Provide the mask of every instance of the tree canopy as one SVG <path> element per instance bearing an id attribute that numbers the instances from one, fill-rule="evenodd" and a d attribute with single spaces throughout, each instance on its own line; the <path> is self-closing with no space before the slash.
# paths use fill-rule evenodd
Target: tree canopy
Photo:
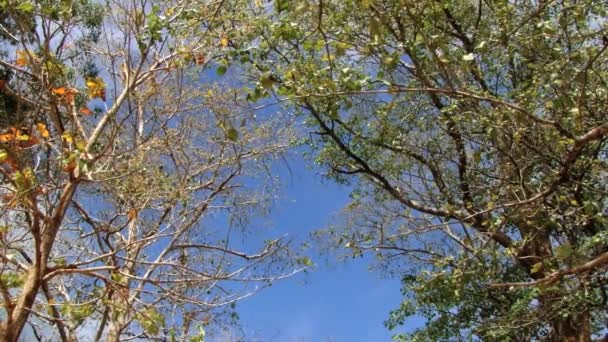
<path id="1" fill-rule="evenodd" d="M 607 66 L 606 1 L 495 1 L 321 0 L 300 2 L 276 1 L 272 10 L 260 9 L 252 72 L 259 82 L 249 99 L 270 96 L 292 105 L 305 116 L 313 132 L 310 142 L 317 152 L 317 160 L 335 180 L 356 186 L 343 220 L 328 232 L 339 246 L 349 248 L 354 256 L 369 251 L 392 265 L 403 281 L 404 302 L 390 314 L 386 324 L 390 329 L 403 323 L 407 316 L 420 315 L 427 319 L 424 327 L 400 339 L 421 341 L 472 338 L 487 340 L 550 340 L 586 341 L 605 332 L 607 244 L 606 215 Z"/>
<path id="2" fill-rule="evenodd" d="M 352 184 L 352 201 L 333 226 L 322 232 L 325 241 L 355 257 L 372 252 L 386 271 L 402 279 L 403 297 L 384 323 L 391 330 L 413 315 L 425 318 L 424 326 L 395 340 L 588 341 L 606 334 L 608 243 L 607 155 L 608 43 L 606 0 L 466 1 L 432 0 L 174 0 L 168 1 L 0 0 L 0 264 L 0 340 L 15 341 L 26 331 L 37 337 L 52 330 L 55 338 L 70 342 L 93 330 L 94 340 L 146 339 L 203 341 L 205 334 L 235 317 L 233 304 L 262 287 L 311 265 L 310 259 L 297 257 L 283 238 L 240 244 L 232 237 L 247 230 L 257 214 L 266 212 L 275 195 L 271 165 L 300 137 L 279 105 L 307 124 L 306 143 L 331 180 Z"/>

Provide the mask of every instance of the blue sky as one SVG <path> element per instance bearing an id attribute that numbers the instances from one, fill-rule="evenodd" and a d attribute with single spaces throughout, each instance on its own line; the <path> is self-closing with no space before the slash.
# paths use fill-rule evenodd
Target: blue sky
<path id="1" fill-rule="evenodd" d="M 368 271 L 369 260 L 360 259 L 344 262 L 318 255 L 310 254 L 317 267 L 307 274 L 278 282 L 271 287 L 243 301 L 238 304 L 241 321 L 248 336 L 260 341 L 284 341 L 288 342 L 327 341 L 389 341 L 391 334 L 383 325 L 389 311 L 397 306 L 401 300 L 399 280 L 395 279 L 382 279 L 380 274 Z M 277 234 L 289 233 L 293 237 L 301 241 L 308 238 L 309 233 L 326 225 L 333 214 L 337 213 L 348 201 L 349 189 L 323 180 L 319 170 L 311 170 L 303 158 L 291 158 L 290 165 L 293 175 L 289 176 L 286 171 L 280 172 L 286 186 L 283 200 L 278 202 L 273 215 Z"/>

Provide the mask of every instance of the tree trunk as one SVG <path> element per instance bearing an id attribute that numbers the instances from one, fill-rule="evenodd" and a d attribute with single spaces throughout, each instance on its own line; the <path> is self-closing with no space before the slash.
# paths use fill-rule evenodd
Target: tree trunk
<path id="1" fill-rule="evenodd" d="M 568 317 L 562 318 L 554 309 L 554 303 L 562 300 L 562 296 L 559 290 L 555 292 L 542 294 L 538 297 L 541 307 L 547 315 L 555 317 L 549 319 L 551 330 L 547 340 L 557 342 L 587 342 L 591 341 L 590 316 L 588 311 L 578 312 L 571 313 Z M 543 262 L 552 258 L 553 254 L 551 242 L 546 229 L 530 226 L 522 219 L 516 221 L 522 235 L 528 242 L 522 246 L 518 260 L 522 266 L 526 269 L 530 277 L 535 280 L 539 280 L 547 276 L 546 270 L 544 268 L 532 273 L 532 269 L 536 263 Z M 541 217 L 535 221 L 542 221 Z"/>
<path id="2" fill-rule="evenodd" d="M 3 330 L 0 334 L 0 340 L 8 342 L 17 342 L 29 317 L 31 309 L 35 301 L 35 299 L 41 286 L 40 272 L 37 265 L 33 265 L 29 272 L 23 288 L 22 293 L 18 300 L 10 319 L 8 319 L 6 323 L 3 323 Z"/>
<path id="3" fill-rule="evenodd" d="M 41 228 L 39 222 L 42 220 L 34 214 L 33 226 L 31 228 L 33 236 L 38 236 L 35 247 L 36 258 L 33 265 L 29 268 L 24 285 L 10 316 L 5 318 L 5 321 L 0 323 L 0 342 L 17 342 L 26 324 L 37 296 L 42 287 L 42 280 L 47 270 L 47 263 L 60 226 L 79 181 L 76 178 L 65 186 L 58 205 L 52 216 L 45 220 L 45 227 Z M 30 201 L 36 205 L 36 201 L 31 197 Z"/>

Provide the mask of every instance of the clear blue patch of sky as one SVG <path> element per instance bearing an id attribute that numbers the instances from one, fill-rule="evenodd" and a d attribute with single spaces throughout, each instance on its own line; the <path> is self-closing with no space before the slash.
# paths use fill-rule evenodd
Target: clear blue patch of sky
<path id="1" fill-rule="evenodd" d="M 315 263 L 315 268 L 306 274 L 277 282 L 255 295 L 240 302 L 237 306 L 248 340 L 259 341 L 303 342 L 314 341 L 350 342 L 365 341 L 390 341 L 392 334 L 410 330 L 421 323 L 419 319 L 408 320 L 408 325 L 397 331 L 390 331 L 382 325 L 390 311 L 398 306 L 402 298 L 398 279 L 387 279 L 369 270 L 370 259 L 362 258 L 344 262 L 314 254 L 312 249 L 310 257 Z M 303 158 L 296 157 L 290 160 L 291 176 L 285 169 L 278 171 L 285 182 L 284 199 L 278 202 L 272 217 L 278 234 L 287 233 L 298 242 L 308 239 L 310 233 L 327 225 L 332 217 L 348 203 L 350 189 L 323 179 L 319 170 L 310 169 Z"/>

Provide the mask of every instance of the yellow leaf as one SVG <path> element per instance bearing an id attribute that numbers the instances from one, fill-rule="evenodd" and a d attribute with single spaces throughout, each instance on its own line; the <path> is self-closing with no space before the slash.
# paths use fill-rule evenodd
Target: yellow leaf
<path id="1" fill-rule="evenodd" d="M 92 89 L 96 87 L 97 87 L 97 79 L 90 78 L 85 81 L 87 88 Z"/>
<path id="2" fill-rule="evenodd" d="M 32 137 L 28 134 L 21 132 L 17 135 L 16 139 L 20 141 L 29 141 L 31 138 Z"/>
<path id="3" fill-rule="evenodd" d="M 220 39 L 220 42 L 223 47 L 227 47 L 229 43 L 228 37 L 224 36 Z"/>
<path id="4" fill-rule="evenodd" d="M 37 129 L 40 134 L 43 138 L 48 138 L 49 136 L 49 132 L 45 124 L 43 123 L 37 123 Z"/>
<path id="5" fill-rule="evenodd" d="M 86 84 L 88 94 L 91 99 L 96 98 L 100 98 L 104 101 L 106 101 L 105 86 L 106 88 L 103 78 L 99 77 L 95 77 L 97 78 L 88 78 L 85 82 L 85 86 Z"/>
<path id="6" fill-rule="evenodd" d="M 73 137 L 69 132 L 65 132 L 62 136 L 62 138 L 65 142 L 70 143 L 74 142 L 73 141 Z"/>

